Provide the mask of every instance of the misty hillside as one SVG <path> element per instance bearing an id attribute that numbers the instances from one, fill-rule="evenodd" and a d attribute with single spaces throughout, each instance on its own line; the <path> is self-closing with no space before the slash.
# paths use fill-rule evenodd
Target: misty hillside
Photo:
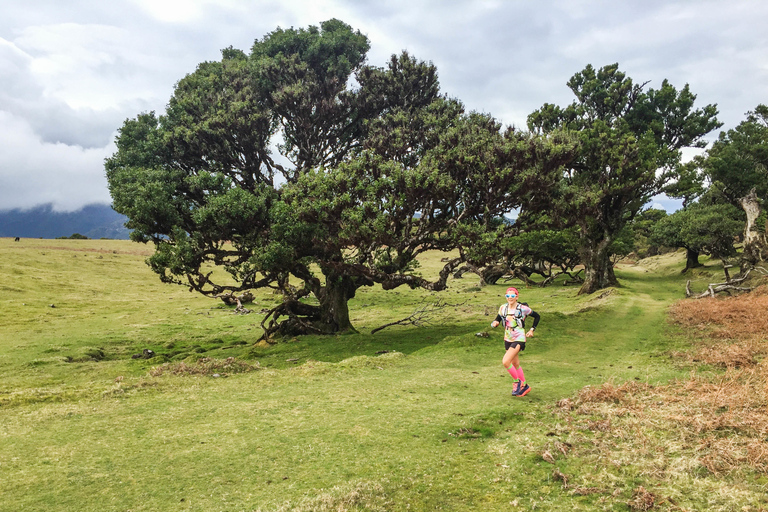
<path id="1" fill-rule="evenodd" d="M 46 238 L 68 237 L 73 234 L 78 233 L 92 239 L 106 238 L 117 239 L 129 239 L 129 230 L 123 226 L 128 218 L 116 212 L 108 204 L 92 204 L 72 212 L 54 212 L 52 205 L 48 204 L 25 210 L 17 209 L 0 211 L 0 237 Z"/>

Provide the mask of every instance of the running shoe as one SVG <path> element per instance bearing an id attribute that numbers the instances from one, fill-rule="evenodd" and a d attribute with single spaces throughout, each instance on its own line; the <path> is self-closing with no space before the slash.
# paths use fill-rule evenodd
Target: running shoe
<path id="1" fill-rule="evenodd" d="M 523 386 L 520 390 L 515 396 L 524 396 L 529 393 L 530 389 L 531 390 L 530 386 L 526 384 L 527 385 Z"/>
<path id="2" fill-rule="evenodd" d="M 520 391 L 521 385 L 520 381 L 516 381 L 513 388 L 512 393 L 511 391 L 512 396 L 517 396 Z"/>

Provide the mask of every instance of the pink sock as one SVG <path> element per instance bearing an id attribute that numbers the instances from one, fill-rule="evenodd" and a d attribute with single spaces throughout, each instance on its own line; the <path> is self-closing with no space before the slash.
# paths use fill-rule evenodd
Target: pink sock
<path id="1" fill-rule="evenodd" d="M 510 375 L 516 380 L 520 380 L 520 377 L 517 369 L 515 369 L 514 365 L 510 365 L 507 369 Z"/>
<path id="2" fill-rule="evenodd" d="M 521 367 L 518 367 L 516 370 L 518 377 L 521 381 L 522 384 L 525 384 L 525 377 L 523 371 Z"/>

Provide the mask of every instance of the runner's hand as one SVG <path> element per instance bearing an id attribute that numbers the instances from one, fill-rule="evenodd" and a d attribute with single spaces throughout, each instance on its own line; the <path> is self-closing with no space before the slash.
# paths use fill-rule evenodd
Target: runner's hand
<path id="1" fill-rule="evenodd" d="M 491 324 L 491 327 L 494 328 L 498 326 L 499 324 L 499 322 L 494 320 Z"/>
<path id="2" fill-rule="evenodd" d="M 534 335 L 534 329 L 532 328 L 527 332 L 526 337 L 533 337 Z"/>

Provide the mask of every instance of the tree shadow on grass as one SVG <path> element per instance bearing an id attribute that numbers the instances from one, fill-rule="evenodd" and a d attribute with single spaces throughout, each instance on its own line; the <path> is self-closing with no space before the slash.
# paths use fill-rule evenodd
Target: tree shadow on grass
<path id="1" fill-rule="evenodd" d="M 423 327 L 402 327 L 396 326 L 374 334 L 362 333 L 332 336 L 316 336 L 312 335 L 286 338 L 268 346 L 262 345 L 252 346 L 247 353 L 247 358 L 260 358 L 263 364 L 277 368 L 301 364 L 309 359 L 327 362 L 338 362 L 351 357 L 365 355 L 371 356 L 391 352 L 398 352 L 408 355 L 427 347 L 437 345 L 447 337 L 465 334 L 472 331 L 472 325 L 467 324 Z"/>

